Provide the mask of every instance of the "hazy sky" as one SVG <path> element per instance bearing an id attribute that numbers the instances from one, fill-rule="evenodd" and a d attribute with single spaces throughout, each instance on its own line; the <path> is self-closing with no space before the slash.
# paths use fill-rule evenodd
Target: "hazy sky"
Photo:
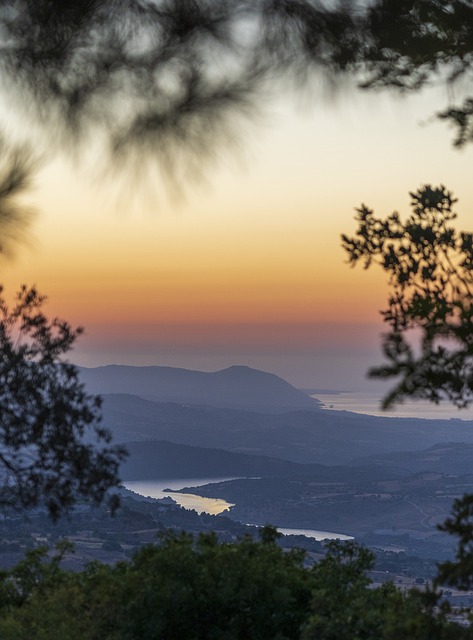
<path id="1" fill-rule="evenodd" d="M 133 180 L 99 179 L 95 167 L 88 172 L 60 156 L 39 175 L 31 199 L 41 210 L 32 229 L 35 238 L 32 246 L 21 250 L 15 262 L 3 265 L 3 279 L 10 292 L 22 282 L 35 283 L 49 298 L 48 311 L 86 328 L 71 358 L 79 364 L 90 366 L 111 363 L 172 365 L 212 371 L 233 364 L 245 364 L 278 373 L 297 386 L 358 390 L 374 388 L 363 376 L 368 365 L 379 362 L 380 309 L 385 305 L 387 290 L 383 274 L 347 267 L 340 245 L 340 233 L 354 231 L 354 208 L 364 202 L 380 214 L 409 211 L 409 192 L 426 183 L 443 183 L 458 196 L 459 226 L 473 229 L 472 149 L 454 150 L 451 143 L 453 134 L 444 124 L 425 121 L 447 102 L 447 91 L 442 89 L 402 100 L 390 94 L 346 93 L 333 101 L 313 95 L 311 109 L 278 104 L 268 105 L 269 117 L 242 131 L 240 148 L 222 149 L 216 165 L 207 167 L 205 181 L 194 186 L 184 177 L 186 199 L 180 203 L 163 195 L 163 183 L 153 177 L 151 193 L 144 193 Z"/>

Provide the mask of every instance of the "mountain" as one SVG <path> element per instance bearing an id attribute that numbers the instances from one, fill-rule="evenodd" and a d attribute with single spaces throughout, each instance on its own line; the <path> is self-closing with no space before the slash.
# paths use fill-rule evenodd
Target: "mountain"
<path id="1" fill-rule="evenodd" d="M 320 407 L 320 403 L 294 387 L 276 375 L 257 370 L 244 366 L 233 366 L 217 372 L 204 372 L 168 367 L 149 366 L 143 367 L 110 365 L 94 368 L 80 368 L 81 379 L 91 393 L 104 394 L 130 394 L 156 401 L 241 409 L 271 413 L 276 413 L 297 409 L 316 410 Z"/>

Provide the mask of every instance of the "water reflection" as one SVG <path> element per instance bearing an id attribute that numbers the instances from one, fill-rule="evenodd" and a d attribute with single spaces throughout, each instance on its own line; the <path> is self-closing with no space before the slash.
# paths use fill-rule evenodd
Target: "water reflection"
<path id="1" fill-rule="evenodd" d="M 137 481 L 128 481 L 124 483 L 125 488 L 145 497 L 159 499 L 170 497 L 184 508 L 194 510 L 199 514 L 204 513 L 215 515 L 222 513 L 234 505 L 222 499 L 207 498 L 192 494 L 182 493 L 172 493 L 167 490 L 177 490 L 187 487 L 194 487 L 231 480 L 238 479 L 227 477 L 223 478 L 190 478 L 184 479 Z M 352 540 L 353 536 L 319 530 L 285 528 L 277 527 L 278 531 L 284 535 L 302 535 L 319 541 L 329 539 Z"/>
<path id="2" fill-rule="evenodd" d="M 194 487 L 236 479 L 238 479 L 233 477 L 226 477 L 222 478 L 197 478 L 175 479 L 164 479 L 144 481 L 128 481 L 122 484 L 127 489 L 145 497 L 159 499 L 170 497 L 174 500 L 181 506 L 187 509 L 194 510 L 198 513 L 207 513 L 211 515 L 216 515 L 225 511 L 234 505 L 222 499 L 207 498 L 192 494 L 174 493 L 167 491 L 169 489 L 176 491 L 185 487 Z"/>
<path id="3" fill-rule="evenodd" d="M 277 527 L 277 530 L 284 535 L 303 535 L 310 538 L 313 538 L 318 541 L 339 539 L 340 540 L 354 540 L 353 536 L 350 536 L 343 534 L 318 530 L 301 529 L 297 529 Z"/>

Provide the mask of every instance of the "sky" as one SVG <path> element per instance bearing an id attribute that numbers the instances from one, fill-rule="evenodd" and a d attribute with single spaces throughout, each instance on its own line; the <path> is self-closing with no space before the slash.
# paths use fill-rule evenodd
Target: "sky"
<path id="1" fill-rule="evenodd" d="M 106 364 L 163 365 L 210 371 L 240 363 L 276 373 L 298 387 L 349 390 L 376 390 L 380 386 L 365 377 L 366 368 L 381 362 L 379 338 L 382 327 L 379 310 L 384 308 L 388 290 L 384 273 L 348 267 L 340 245 L 340 234 L 355 232 L 354 209 L 364 202 L 380 215 L 409 212 L 409 192 L 424 184 L 444 184 L 458 196 L 459 227 L 473 230 L 473 189 L 470 172 L 473 149 L 455 150 L 452 145 L 453 132 L 444 124 L 432 120 L 432 114 L 447 104 L 447 90 L 441 87 L 406 98 L 347 89 L 334 97 L 314 94 L 301 105 L 279 98 L 266 101 L 266 115 L 250 125 L 241 127 L 240 144 L 220 149 L 215 164 L 203 165 L 203 180 L 184 179 L 177 196 L 152 169 L 146 179 L 103 174 L 99 158 L 79 163 L 60 153 L 42 169 L 28 198 L 38 212 L 31 229 L 31 242 L 19 250 L 15 260 L 2 265 L 2 279 L 11 294 L 21 283 L 36 284 L 48 297 L 47 312 L 86 328 L 69 359 L 86 367 Z"/>

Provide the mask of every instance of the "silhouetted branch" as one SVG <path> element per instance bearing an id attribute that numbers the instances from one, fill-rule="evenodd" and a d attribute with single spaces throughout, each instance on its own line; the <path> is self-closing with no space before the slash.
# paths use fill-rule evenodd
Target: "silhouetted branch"
<path id="1" fill-rule="evenodd" d="M 357 219 L 359 226 L 354 237 L 342 236 L 343 246 L 348 254 L 350 264 L 364 263 L 365 269 L 376 263 L 388 274 L 391 288 L 388 308 L 381 313 L 390 330 L 383 336 L 383 352 L 388 364 L 370 370 L 369 375 L 378 378 L 398 378 L 396 385 L 383 401 L 384 409 L 406 397 L 420 397 L 436 402 L 446 398 L 459 407 L 465 407 L 473 401 L 473 237 L 472 233 L 458 232 L 450 223 L 457 217 L 452 208 L 457 200 L 443 186 L 434 189 L 428 185 L 411 194 L 413 212 L 403 223 L 398 213 L 393 213 L 384 220 L 375 217 L 372 211 L 363 205 L 358 211 Z"/>

